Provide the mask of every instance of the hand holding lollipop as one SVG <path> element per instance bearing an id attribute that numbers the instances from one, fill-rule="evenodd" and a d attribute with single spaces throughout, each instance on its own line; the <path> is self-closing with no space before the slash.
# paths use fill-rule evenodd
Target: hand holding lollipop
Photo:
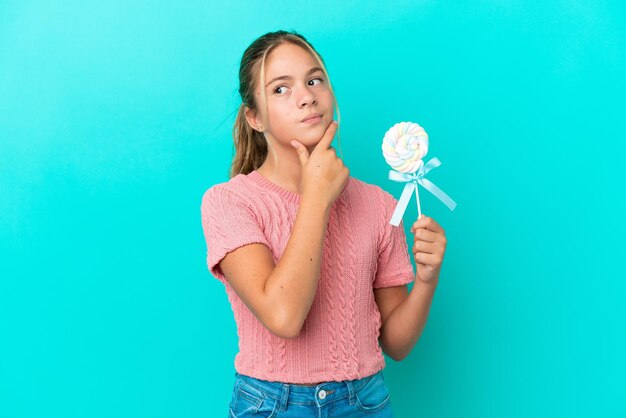
<path id="1" fill-rule="evenodd" d="M 383 138 L 382 149 L 385 160 L 392 168 L 389 173 L 390 180 L 407 183 L 390 222 L 393 226 L 398 226 L 407 206 L 414 189 L 416 194 L 418 211 L 418 220 L 421 215 L 421 210 L 418 191 L 418 183 L 430 191 L 453 211 L 457 204 L 446 194 L 423 176 L 432 169 L 442 164 L 436 157 L 431 159 L 428 163 L 424 164 L 422 158 L 427 154 L 429 143 L 428 136 L 420 125 L 410 122 L 399 122 L 388 130 Z"/>

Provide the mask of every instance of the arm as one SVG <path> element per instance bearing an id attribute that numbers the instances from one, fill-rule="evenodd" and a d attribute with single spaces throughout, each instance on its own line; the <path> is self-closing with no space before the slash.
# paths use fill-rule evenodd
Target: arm
<path id="1" fill-rule="evenodd" d="M 266 327 L 279 336 L 290 338 L 298 336 L 313 302 L 318 285 L 323 247 L 331 209 L 334 202 L 345 186 L 349 177 L 349 170 L 337 156 L 335 150 L 330 145 L 338 124 L 334 121 L 328 125 L 324 134 L 310 154 L 307 148 L 296 140 L 291 140 L 301 164 L 301 186 L 302 194 L 296 218 L 285 249 L 277 265 L 273 266 L 273 259 L 269 261 L 269 250 L 263 246 L 254 246 L 254 257 L 246 258 L 240 255 L 236 256 L 237 262 L 232 259 L 228 261 L 224 273 L 245 302 Z M 240 270 L 231 274 L 234 269 Z"/>
<path id="2" fill-rule="evenodd" d="M 301 201 L 291 233 L 284 252 L 278 263 L 275 266 L 269 249 L 263 244 L 255 244 L 245 245 L 227 254 L 220 263 L 220 267 L 234 290 L 251 311 L 263 324 L 266 328 L 276 335 L 283 338 L 292 338 L 297 337 L 313 302 L 318 284 L 323 244 L 331 207 L 304 195 Z"/>
<path id="3" fill-rule="evenodd" d="M 264 290 L 268 302 L 276 311 L 277 317 L 285 333 L 294 337 L 298 335 L 313 302 L 318 284 L 323 246 L 330 210 L 330 206 L 321 206 L 314 199 L 308 200 L 305 194 L 300 204 L 292 231 L 284 252 L 277 265 L 268 278 Z"/>
<path id="4" fill-rule="evenodd" d="M 408 297 L 406 286 L 398 286 L 374 290 L 382 321 L 380 341 L 381 347 L 390 357 L 397 361 L 404 359 L 412 350 L 424 328 L 438 281 L 447 243 L 445 232 L 438 223 L 429 217 L 423 216 L 413 224 L 411 230 L 414 234 L 413 252 L 416 264 L 416 275 L 413 288 Z"/>
<path id="5" fill-rule="evenodd" d="M 401 361 L 410 353 L 418 340 L 425 326 L 436 287 L 436 284 L 426 283 L 416 279 L 413 287 L 409 295 L 407 285 L 374 289 L 375 297 L 381 315 L 382 325 L 379 340 L 381 347 L 386 354 L 396 361 Z"/>

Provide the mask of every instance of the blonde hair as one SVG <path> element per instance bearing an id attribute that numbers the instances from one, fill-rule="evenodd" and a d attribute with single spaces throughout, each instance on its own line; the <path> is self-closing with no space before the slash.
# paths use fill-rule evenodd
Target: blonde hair
<path id="1" fill-rule="evenodd" d="M 301 35 L 293 31 L 281 31 L 267 33 L 258 38 L 250 44 L 243 54 L 239 71 L 239 91 L 242 101 L 239 107 L 233 130 L 233 135 L 235 150 L 235 155 L 231 165 L 229 174 L 231 178 L 239 174 L 247 174 L 261 166 L 267 157 L 268 151 L 268 144 L 264 134 L 253 129 L 248 123 L 245 116 L 245 106 L 254 111 L 258 110 L 254 95 L 258 79 L 261 87 L 261 94 L 266 116 L 267 114 L 267 99 L 265 91 L 265 66 L 266 58 L 273 49 L 285 42 L 289 42 L 299 46 L 311 53 L 321 67 L 333 97 L 338 125 L 340 121 L 340 115 L 335 94 L 322 58 L 315 50 L 313 46 Z M 341 154 L 339 125 L 336 130 Z"/>

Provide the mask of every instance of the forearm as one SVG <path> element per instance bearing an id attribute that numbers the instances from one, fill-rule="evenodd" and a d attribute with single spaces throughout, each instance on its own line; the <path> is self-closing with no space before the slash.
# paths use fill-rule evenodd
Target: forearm
<path id="1" fill-rule="evenodd" d="M 266 282 L 265 293 L 275 308 L 279 322 L 283 324 L 287 334 L 294 336 L 298 334 L 307 316 L 314 299 L 318 285 L 323 247 L 327 226 L 330 208 L 305 195 L 301 200 L 290 236 L 283 254 Z"/>
<path id="2" fill-rule="evenodd" d="M 437 284 L 436 282 L 432 284 L 426 283 L 416 277 L 412 290 L 407 298 L 391 312 L 383 325 L 379 339 L 381 346 L 385 353 L 398 362 L 404 358 L 409 354 L 419 338 L 425 326 Z"/>

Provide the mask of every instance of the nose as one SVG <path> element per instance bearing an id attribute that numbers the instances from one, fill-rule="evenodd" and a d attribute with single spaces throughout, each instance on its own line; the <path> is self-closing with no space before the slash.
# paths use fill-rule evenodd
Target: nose
<path id="1" fill-rule="evenodd" d="M 311 90 L 306 87 L 303 90 L 303 91 L 298 100 L 298 106 L 302 108 L 305 104 L 310 106 L 317 103 L 315 96 Z"/>

